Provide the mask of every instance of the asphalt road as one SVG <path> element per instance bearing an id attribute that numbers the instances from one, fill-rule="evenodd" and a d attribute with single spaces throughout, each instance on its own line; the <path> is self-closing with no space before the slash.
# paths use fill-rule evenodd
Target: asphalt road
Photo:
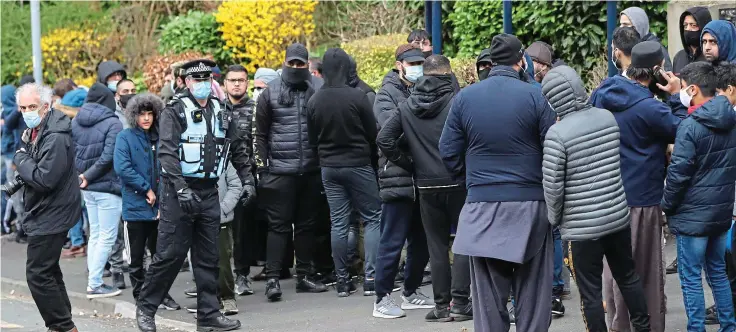
<path id="1" fill-rule="evenodd" d="M 292 279 L 281 281 L 284 292 L 283 301 L 269 304 L 264 295 L 266 283 L 260 282 L 253 283 L 256 294 L 238 298 L 239 314 L 231 317 L 240 319 L 243 324 L 243 331 L 280 331 L 307 332 L 338 331 L 373 332 L 377 331 L 408 332 L 420 331 L 427 332 L 450 332 L 473 331 L 472 321 L 452 323 L 427 323 L 422 319 L 428 310 L 415 310 L 406 312 L 408 317 L 394 320 L 379 319 L 371 317 L 373 297 L 364 297 L 359 286 L 359 292 L 347 298 L 337 298 L 334 289 L 329 292 L 318 294 L 296 294 L 295 283 Z M 667 332 L 685 331 L 687 319 L 684 310 L 682 295 L 677 275 L 667 275 L 666 292 L 668 297 Z M 33 304 L 13 305 L 19 300 L 2 298 L 2 320 L 32 329 L 23 331 L 36 331 L 44 325 Z M 18 243 L 2 243 L 2 277 L 25 281 L 24 269 L 18 268 L 25 266 L 25 247 Z M 566 316 L 553 320 L 549 331 L 554 332 L 584 331 L 577 290 L 573 284 L 571 299 L 565 300 Z M 86 284 L 86 260 L 82 258 L 62 260 L 62 270 L 69 291 L 84 293 Z M 96 324 L 79 331 L 114 331 L 119 332 L 136 331 L 128 320 L 111 318 L 91 319 L 86 316 L 79 316 L 75 308 L 75 321 L 79 320 L 80 328 L 86 324 Z M 183 306 L 195 305 L 197 299 L 184 297 L 183 291 L 193 285 L 191 273 L 180 273 L 171 290 L 171 295 Z M 191 323 L 196 323 L 192 315 L 183 310 L 169 312 L 160 311 L 158 314 L 166 318 Z M 122 295 L 113 299 L 132 302 L 130 289 L 125 289 Z M 668 257 L 674 257 L 674 247 L 672 241 L 668 241 L 666 252 Z M 705 286 L 706 303 L 713 304 L 709 288 Z M 431 296 L 431 286 L 425 286 L 422 291 Z M 717 331 L 717 326 L 709 326 L 707 331 Z M 255 273 L 261 270 L 255 267 L 251 270 Z M 27 310 L 17 314 L 14 310 Z"/>

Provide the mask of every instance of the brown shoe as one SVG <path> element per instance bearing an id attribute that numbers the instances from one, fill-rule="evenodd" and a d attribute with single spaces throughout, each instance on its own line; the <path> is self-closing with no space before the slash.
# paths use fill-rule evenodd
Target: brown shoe
<path id="1" fill-rule="evenodd" d="M 62 250 L 61 258 L 65 258 L 85 257 L 87 256 L 86 251 L 86 247 L 82 246 L 74 246 L 70 248 Z"/>

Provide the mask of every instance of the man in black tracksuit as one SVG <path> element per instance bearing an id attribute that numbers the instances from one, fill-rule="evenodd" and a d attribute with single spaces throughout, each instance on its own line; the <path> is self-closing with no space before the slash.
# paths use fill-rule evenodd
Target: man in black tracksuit
<path id="1" fill-rule="evenodd" d="M 472 319 L 472 307 L 469 296 L 470 274 L 468 256 L 454 254 L 454 264 L 450 265 L 448 254 L 451 226 L 456 225 L 466 197 L 466 192 L 463 179 L 456 178 L 449 173 L 442 162 L 438 147 L 439 141 L 453 98 L 457 91 L 453 85 L 449 60 L 441 55 L 432 55 L 424 62 L 424 76 L 417 81 L 409 98 L 398 106 L 399 112 L 385 123 L 378 136 L 377 144 L 386 157 L 405 169 L 413 171 L 420 198 L 421 216 L 429 248 L 433 281 L 433 291 L 436 308 L 425 317 L 429 321 L 462 320 Z M 407 141 L 411 157 L 403 152 L 399 145 L 399 140 L 403 135 Z M 404 297 L 410 296 L 405 289 Z M 449 306 L 452 299 L 453 305 L 450 311 Z"/>
<path id="2" fill-rule="evenodd" d="M 368 97 L 359 89 L 350 87 L 347 83 L 350 61 L 349 57 L 341 48 L 331 48 L 325 54 L 323 60 L 323 75 L 326 84 L 308 102 L 308 117 L 309 139 L 311 146 L 317 150 L 322 173 L 322 180 L 331 212 L 331 240 L 332 254 L 338 278 L 337 289 L 339 298 L 348 296 L 356 290 L 348 274 L 348 233 L 354 209 L 358 211 L 365 228 L 365 277 L 372 277 L 373 268 L 380 232 L 379 227 L 381 210 L 377 184 L 373 162 L 376 149 L 373 143 L 377 134 L 376 123 Z"/>
<path id="3" fill-rule="evenodd" d="M 324 197 L 320 194 L 322 186 L 317 156 L 309 144 L 307 129 L 307 104 L 312 95 L 321 87 L 323 81 L 310 75 L 308 64 L 308 51 L 303 45 L 294 43 L 288 47 L 281 77 L 270 82 L 257 101 L 255 124 L 255 150 L 257 170 L 259 177 L 259 203 L 266 213 L 269 226 L 267 244 L 267 261 L 265 272 L 267 278 L 266 295 L 270 301 L 280 300 L 282 293 L 279 280 L 289 236 L 293 223 L 295 253 L 297 261 L 297 292 L 323 292 L 327 290 L 325 285 L 312 279 L 312 263 L 315 246 L 314 231 L 319 212 L 316 208 Z"/>
<path id="4" fill-rule="evenodd" d="M 415 193 L 414 183 L 411 172 L 397 165 L 379 152 L 378 175 L 379 179 L 380 197 L 382 201 L 381 236 L 376 260 L 375 285 L 376 305 L 380 304 L 381 300 L 393 291 L 394 282 L 398 269 L 402 248 L 408 241 L 404 288 L 413 292 L 419 288 L 423 277 L 423 271 L 429 259 L 426 239 L 419 212 L 419 206 Z M 373 109 L 380 128 L 390 117 L 398 113 L 398 105 L 409 97 L 410 89 L 421 75 L 424 59 L 422 51 L 410 44 L 405 44 L 398 47 L 395 53 L 395 69 L 389 72 L 384 78 L 382 86 L 377 94 Z M 374 317 L 393 318 L 404 316 L 403 312 L 382 312 L 380 306 L 375 306 Z M 418 299 L 419 304 L 410 303 L 413 307 L 432 308 L 431 299 Z M 406 150 L 405 142 L 400 146 Z M 368 287 L 373 286 L 367 281 Z M 422 297 L 420 293 L 415 295 Z"/>

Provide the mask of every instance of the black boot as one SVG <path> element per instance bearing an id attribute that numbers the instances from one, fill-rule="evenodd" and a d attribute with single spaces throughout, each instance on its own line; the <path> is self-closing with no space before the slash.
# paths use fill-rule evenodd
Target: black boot
<path id="1" fill-rule="evenodd" d="M 124 274 L 122 273 L 113 273 L 113 285 L 119 289 L 124 289 L 127 287 L 124 278 Z"/>
<path id="2" fill-rule="evenodd" d="M 266 295 L 269 301 L 278 301 L 281 299 L 282 293 L 279 282 L 279 280 L 274 278 L 272 278 L 267 280 L 266 287 Z"/>
<path id="3" fill-rule="evenodd" d="M 156 332 L 155 318 L 144 313 L 139 309 L 136 312 L 136 319 L 138 328 L 142 332 Z"/>
<path id="4" fill-rule="evenodd" d="M 327 287 L 323 283 L 319 281 L 314 281 L 309 278 L 304 276 L 298 278 L 296 286 L 296 292 L 299 293 L 305 292 L 308 293 L 319 293 L 327 291 Z"/>
<path id="5" fill-rule="evenodd" d="M 353 282 L 349 277 L 338 277 L 337 287 L 336 288 L 338 297 L 347 297 L 356 292 L 357 288 Z"/>
<path id="6" fill-rule="evenodd" d="M 452 317 L 454 321 L 458 321 L 473 320 L 472 303 L 468 302 L 466 305 L 454 304 L 452 305 L 450 311 L 450 317 Z"/>
<path id="7" fill-rule="evenodd" d="M 223 315 L 219 315 L 219 316 L 205 320 L 197 320 L 197 331 L 229 331 L 239 329 L 241 325 L 240 321 L 236 319 L 229 319 Z"/>

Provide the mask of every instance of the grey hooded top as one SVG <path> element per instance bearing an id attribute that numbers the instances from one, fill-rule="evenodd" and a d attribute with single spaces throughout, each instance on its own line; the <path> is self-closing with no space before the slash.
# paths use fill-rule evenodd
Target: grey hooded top
<path id="1" fill-rule="evenodd" d="M 543 158 L 543 184 L 549 220 L 553 225 L 559 225 L 563 240 L 575 241 L 595 239 L 620 231 L 628 226 L 630 218 L 620 170 L 619 145 L 619 128 L 613 115 L 607 110 L 596 108 L 587 103 L 588 97 L 581 79 L 571 67 L 561 66 L 551 70 L 542 81 L 542 90 L 561 119 L 548 130 L 544 143 Z"/>
<path id="2" fill-rule="evenodd" d="M 655 41 L 660 43 L 663 56 L 665 61 L 664 68 L 667 72 L 672 70 L 672 63 L 668 51 L 661 43 L 661 41 L 657 36 L 650 32 L 650 26 L 649 19 L 646 13 L 642 8 L 636 7 L 629 7 L 621 12 L 621 15 L 626 15 L 631 22 L 634 28 L 639 34 L 642 41 Z"/>

